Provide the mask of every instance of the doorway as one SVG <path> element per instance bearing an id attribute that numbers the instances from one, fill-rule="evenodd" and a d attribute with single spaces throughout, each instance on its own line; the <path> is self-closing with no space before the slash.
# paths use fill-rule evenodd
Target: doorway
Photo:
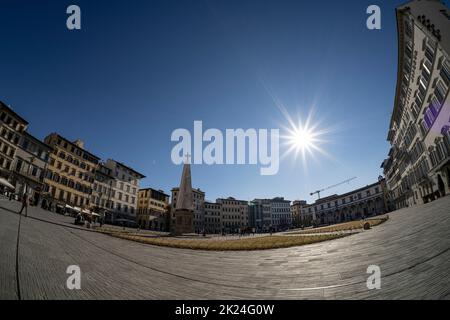
<path id="1" fill-rule="evenodd" d="M 445 185 L 440 174 L 438 174 L 438 189 L 441 196 L 445 196 Z"/>

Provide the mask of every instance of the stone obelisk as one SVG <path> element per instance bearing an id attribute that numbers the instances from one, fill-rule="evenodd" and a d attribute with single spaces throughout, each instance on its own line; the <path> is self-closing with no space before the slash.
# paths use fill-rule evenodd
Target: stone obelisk
<path id="1" fill-rule="evenodd" d="M 180 235 L 194 232 L 194 226 L 193 222 L 194 218 L 193 203 L 193 196 L 191 178 L 190 162 L 189 159 L 190 155 L 188 154 L 186 157 L 186 162 L 184 163 L 178 196 L 175 209 L 175 226 L 174 231 L 175 235 Z"/>

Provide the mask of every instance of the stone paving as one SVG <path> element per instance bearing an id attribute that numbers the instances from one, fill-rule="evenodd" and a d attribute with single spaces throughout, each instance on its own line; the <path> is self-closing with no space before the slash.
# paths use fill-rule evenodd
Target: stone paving
<path id="1" fill-rule="evenodd" d="M 0 299 L 18 299 L 20 294 L 20 299 L 450 299 L 450 196 L 426 205 L 392 212 L 388 221 L 370 230 L 340 239 L 305 246 L 274 250 L 243 252 L 220 252 L 198 251 L 152 246 L 116 238 L 74 226 L 72 219 L 35 208 L 29 208 L 29 218 L 21 217 L 19 242 L 17 242 L 20 216 L 14 213 L 21 205 L 17 202 L 0 199 Z M 66 288 L 66 270 L 69 265 L 78 265 L 82 271 L 81 290 L 70 290 Z M 369 265 L 379 265 L 382 275 L 381 290 L 368 290 L 366 286 L 367 275 L 366 270 Z"/>

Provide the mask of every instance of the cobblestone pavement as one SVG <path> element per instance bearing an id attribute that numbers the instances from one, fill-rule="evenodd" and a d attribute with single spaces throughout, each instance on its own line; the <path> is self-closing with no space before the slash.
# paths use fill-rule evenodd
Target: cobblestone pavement
<path id="1" fill-rule="evenodd" d="M 28 218 L 15 214 L 21 204 L 0 198 L 0 299 L 104 299 L 411 299 L 450 299 L 450 196 L 423 206 L 400 210 L 390 214 L 388 221 L 370 230 L 336 240 L 299 247 L 262 251 L 240 252 L 221 252 L 197 251 L 151 246 L 115 238 L 74 226 L 71 219 L 35 208 L 30 208 Z M 77 265 L 82 269 L 81 290 L 70 290 L 66 288 L 66 270 L 69 265 Z M 366 286 L 367 275 L 366 270 L 369 265 L 378 265 L 382 270 L 381 290 L 368 290 Z"/>

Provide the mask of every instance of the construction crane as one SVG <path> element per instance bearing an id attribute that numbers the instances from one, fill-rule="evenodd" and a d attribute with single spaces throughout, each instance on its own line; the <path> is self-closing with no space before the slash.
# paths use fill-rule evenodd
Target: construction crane
<path id="1" fill-rule="evenodd" d="M 348 183 L 353 180 L 357 178 L 358 177 L 353 177 L 351 178 L 346 180 L 331 186 L 329 186 L 323 189 L 315 191 L 315 192 L 310 193 L 310 196 L 314 196 L 312 195 L 316 194 L 318 195 L 318 199 L 320 199 L 320 193 L 327 190 L 334 188 L 343 184 Z"/>

